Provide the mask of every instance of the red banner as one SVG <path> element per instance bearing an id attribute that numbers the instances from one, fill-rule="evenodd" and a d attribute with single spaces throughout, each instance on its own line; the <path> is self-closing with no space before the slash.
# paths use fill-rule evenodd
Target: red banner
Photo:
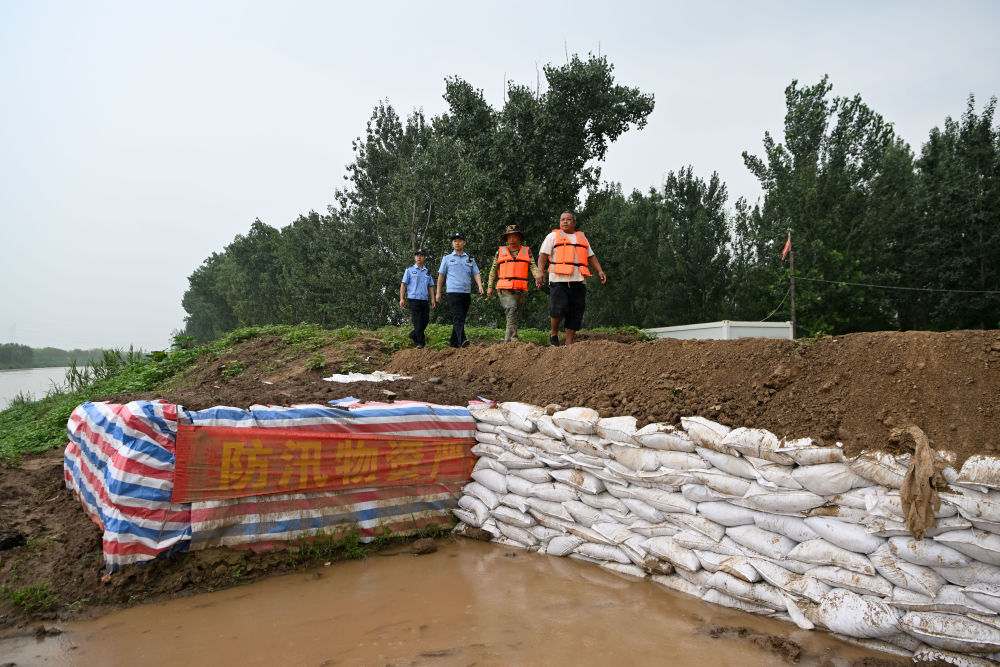
<path id="1" fill-rule="evenodd" d="M 474 463 L 470 450 L 475 441 L 470 438 L 400 438 L 385 435 L 330 433 L 292 429 L 197 426 L 180 424 L 177 434 L 172 502 L 186 502 L 276 494 L 343 490 L 360 488 L 457 482 L 469 480 Z"/>

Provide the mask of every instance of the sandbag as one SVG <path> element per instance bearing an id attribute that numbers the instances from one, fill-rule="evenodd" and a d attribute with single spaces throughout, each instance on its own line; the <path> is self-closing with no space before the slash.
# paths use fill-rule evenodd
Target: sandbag
<path id="1" fill-rule="evenodd" d="M 621 500 L 632 513 L 641 518 L 653 522 L 662 522 L 665 518 L 661 512 L 644 501 L 636 498 L 622 498 Z"/>
<path id="2" fill-rule="evenodd" d="M 857 638 L 876 638 L 890 636 L 900 631 L 897 612 L 889 605 L 843 589 L 833 589 L 823 597 L 815 610 L 815 617 L 810 619 L 834 632 Z"/>
<path id="3" fill-rule="evenodd" d="M 716 589 L 709 589 L 700 597 L 703 601 L 740 610 L 746 612 L 767 615 L 773 613 L 774 609 L 757 604 L 752 603 L 736 598 Z"/>
<path id="4" fill-rule="evenodd" d="M 471 482 L 462 488 L 465 495 L 470 495 L 480 500 L 491 510 L 496 508 L 500 503 L 498 495 L 494 492 L 481 484 L 477 482 Z"/>
<path id="5" fill-rule="evenodd" d="M 657 450 L 687 452 L 694 452 L 696 444 L 686 432 L 671 425 L 651 423 L 636 431 L 633 437 L 640 445 Z"/>
<path id="6" fill-rule="evenodd" d="M 473 526 L 477 528 L 481 527 L 475 514 L 469 511 L 459 508 L 452 509 L 452 514 L 461 522 L 452 531 L 463 536 L 466 530 L 463 526 Z"/>
<path id="7" fill-rule="evenodd" d="M 726 528 L 726 534 L 736 543 L 771 558 L 781 560 L 787 557 L 797 543 L 793 540 L 776 533 L 764 530 L 755 526 L 744 525 Z"/>
<path id="8" fill-rule="evenodd" d="M 804 512 L 824 504 L 826 502 L 824 498 L 805 489 L 801 490 L 768 489 L 753 482 L 735 503 L 759 511 L 783 514 Z"/>
<path id="9" fill-rule="evenodd" d="M 713 491 L 734 499 L 741 498 L 747 493 L 750 488 L 752 483 L 745 479 L 720 472 L 696 471 L 691 471 L 691 475 L 699 482 Z"/>
<path id="10" fill-rule="evenodd" d="M 757 464 L 752 460 L 751 461 L 757 474 L 757 483 L 764 487 L 778 487 L 783 489 L 800 490 L 804 487 L 791 475 L 795 467 L 775 463 Z"/>
<path id="11" fill-rule="evenodd" d="M 508 477 L 514 476 L 515 476 L 532 483 L 546 483 L 552 480 L 550 472 L 543 467 L 537 467 L 535 468 L 528 468 L 511 470 Z M 511 489 L 511 480 L 508 478 L 508 488 Z M 522 495 L 526 495 L 520 491 L 516 491 Z"/>
<path id="12" fill-rule="evenodd" d="M 723 526 L 754 525 L 758 513 L 753 510 L 736 506 L 724 501 L 709 501 L 697 503 L 697 513 Z"/>
<path id="13" fill-rule="evenodd" d="M 580 501 L 592 507 L 599 509 L 612 509 L 623 513 L 628 511 L 627 507 L 617 498 L 606 491 L 596 494 L 584 493 L 579 496 Z"/>
<path id="14" fill-rule="evenodd" d="M 958 551 L 964 555 L 990 565 L 1000 566 L 1000 536 L 995 534 L 973 529 L 947 532 L 933 537 L 934 541 Z M 942 565 L 946 567 L 953 567 L 953 565 Z"/>
<path id="15" fill-rule="evenodd" d="M 790 474 L 805 489 L 821 496 L 831 496 L 843 493 L 853 488 L 869 486 L 873 483 L 858 475 L 846 463 L 826 463 L 799 467 Z"/>
<path id="16" fill-rule="evenodd" d="M 620 463 L 631 470 L 636 471 L 655 471 L 661 467 L 660 461 L 656 450 L 625 445 L 615 443 L 610 446 L 611 453 L 614 460 Z"/>
<path id="17" fill-rule="evenodd" d="M 473 471 L 480 470 L 488 468 L 506 476 L 509 472 L 507 468 L 497 460 L 487 457 L 478 458 L 474 467 Z"/>
<path id="18" fill-rule="evenodd" d="M 631 416 L 620 416 L 618 417 L 602 418 L 597 421 L 595 425 L 595 431 L 601 437 L 614 442 L 629 445 L 633 447 L 638 447 L 642 444 L 635 440 L 634 436 L 637 430 L 637 421 L 635 417 Z"/>
<path id="19" fill-rule="evenodd" d="M 899 625 L 904 631 L 931 646 L 943 649 L 965 653 L 992 653 L 1000 650 L 1000 629 L 985 624 L 960 615 L 931 612 L 908 612 L 900 620 Z"/>
<path id="20" fill-rule="evenodd" d="M 945 543 L 940 543 L 933 540 L 916 540 L 911 537 L 894 537 L 888 539 L 888 547 L 892 554 L 910 563 L 931 567 L 942 567 L 947 568 L 964 567 L 970 563 L 970 557 L 952 548 Z M 938 537 L 945 537 L 954 533 L 949 533 Z"/>
<path id="21" fill-rule="evenodd" d="M 723 537 L 721 540 L 715 541 L 699 532 L 687 529 L 680 531 L 672 536 L 676 543 L 686 548 L 703 550 L 731 556 L 744 556 L 745 552 L 743 548 L 728 536 Z"/>
<path id="22" fill-rule="evenodd" d="M 956 481 L 961 484 L 969 484 L 991 489 L 1000 489 L 1000 457 L 977 455 L 968 458 L 961 467 Z"/>
<path id="23" fill-rule="evenodd" d="M 506 451 L 498 445 L 480 442 L 477 441 L 477 444 L 473 446 L 470 450 L 472 454 L 478 457 L 487 457 L 497 459 Z M 488 435 L 497 435 L 495 434 L 485 434 Z"/>
<path id="24" fill-rule="evenodd" d="M 880 575 L 898 587 L 916 592 L 933 598 L 946 583 L 945 579 L 932 569 L 922 565 L 912 563 L 896 556 L 889 545 L 885 544 L 869 555 L 869 559 Z"/>
<path id="25" fill-rule="evenodd" d="M 785 454 L 780 452 L 781 442 L 776 435 L 764 429 L 739 427 L 726 434 L 721 441 L 722 445 L 739 453 L 744 456 L 750 456 L 781 464 L 789 465 L 795 462 Z"/>
<path id="26" fill-rule="evenodd" d="M 531 509 L 529 511 L 535 519 L 542 523 L 536 513 L 541 513 L 559 520 L 567 522 L 575 522 L 574 518 L 563 505 L 561 502 L 545 500 L 540 498 L 528 496 L 525 501 Z"/>
<path id="27" fill-rule="evenodd" d="M 634 537 L 638 538 L 639 536 L 632 532 L 629 527 L 610 521 L 596 521 L 590 525 L 590 528 L 614 544 L 619 545 Z"/>
<path id="28" fill-rule="evenodd" d="M 681 529 L 669 523 L 655 522 L 650 522 L 640 519 L 629 525 L 629 529 L 633 532 L 646 537 L 670 536 L 674 536 L 679 533 Z"/>
<path id="29" fill-rule="evenodd" d="M 979 583 L 1000 584 L 1000 567 L 974 561 L 965 567 L 949 568 L 936 567 L 932 568 L 950 583 L 960 586 L 967 586 Z"/>
<path id="30" fill-rule="evenodd" d="M 559 440 L 564 438 L 565 432 L 555 424 L 550 415 L 543 414 L 533 419 L 534 424 L 538 432 L 548 437 Z"/>
<path id="31" fill-rule="evenodd" d="M 700 569 L 701 565 L 699 560 L 692 550 L 683 547 L 676 543 L 672 537 L 652 537 L 645 544 L 646 549 L 655 556 L 672 564 L 677 568 L 693 572 Z"/>
<path id="32" fill-rule="evenodd" d="M 790 516 L 756 512 L 754 516 L 754 524 L 759 528 L 782 535 L 797 542 L 815 539 L 820 537 L 802 518 Z"/>
<path id="33" fill-rule="evenodd" d="M 948 506 L 956 508 L 965 517 L 971 520 L 976 519 L 1000 523 L 1000 492 L 993 491 L 986 493 L 968 489 L 952 487 L 954 492 L 939 492 L 939 496 L 942 501 L 942 507 Z"/>
<path id="34" fill-rule="evenodd" d="M 514 508 L 505 505 L 501 505 L 492 510 L 492 514 L 498 523 L 503 523 L 521 528 L 528 528 L 535 524 L 535 520 L 529 515 Z"/>
<path id="35" fill-rule="evenodd" d="M 778 451 L 791 459 L 797 464 L 803 466 L 831 463 L 840 463 L 846 460 L 839 442 L 837 446 L 818 446 L 809 438 L 797 439 L 799 440 L 784 441 Z"/>
<path id="36" fill-rule="evenodd" d="M 554 538 L 565 535 L 565 532 L 559 529 L 550 528 L 536 523 L 528 528 L 528 530 L 541 544 L 546 544 Z"/>
<path id="37" fill-rule="evenodd" d="M 603 568 L 609 570 L 628 579 L 634 578 L 641 579 L 645 579 L 648 575 L 643 569 L 634 564 L 630 563 L 625 564 L 613 561 L 606 561 L 599 564 Z"/>
<path id="38" fill-rule="evenodd" d="M 681 417 L 681 425 L 696 443 L 704 447 L 725 453 L 731 454 L 735 451 L 722 446 L 721 441 L 732 429 L 732 428 L 698 416 L 692 417 Z"/>
<path id="39" fill-rule="evenodd" d="M 767 583 L 751 583 L 722 571 L 717 571 L 706 581 L 706 586 L 724 593 L 735 598 L 776 611 L 783 611 L 786 606 L 779 590 Z"/>
<path id="40" fill-rule="evenodd" d="M 709 464 L 706 460 L 694 453 L 675 451 L 658 451 L 657 456 L 662 467 L 677 471 L 681 471 L 702 470 L 708 468 Z"/>
<path id="41" fill-rule="evenodd" d="M 785 568 L 768 560 L 759 558 L 747 558 L 748 562 L 758 571 L 764 580 L 782 590 L 818 602 L 827 593 L 831 590 L 831 586 L 810 576 L 792 572 Z"/>
<path id="42" fill-rule="evenodd" d="M 519 545 L 527 548 L 538 544 L 537 538 L 526 529 L 516 526 L 497 521 L 497 527 L 503 536 L 515 542 Z"/>
<path id="43" fill-rule="evenodd" d="M 506 475 L 497 472 L 497 471 L 486 468 L 473 472 L 471 475 L 472 479 L 481 484 L 492 491 L 497 494 L 502 494 L 507 493 L 507 486 Z"/>
<path id="44" fill-rule="evenodd" d="M 533 485 L 530 496 L 554 502 L 565 502 L 573 500 L 577 500 L 579 495 L 577 491 L 568 485 L 558 482 L 549 482 L 551 483 L 537 484 Z"/>
<path id="45" fill-rule="evenodd" d="M 702 568 L 710 572 L 722 572 L 749 583 L 755 583 L 761 581 L 761 575 L 750 563 L 748 558 L 736 556 L 729 556 L 708 551 L 696 550 L 694 552 L 702 564 Z"/>
<path id="46" fill-rule="evenodd" d="M 536 426 L 534 420 L 546 414 L 543 408 L 525 403 L 515 402 L 501 402 L 499 407 L 509 425 L 523 432 L 530 433 L 536 430 Z"/>
<path id="47" fill-rule="evenodd" d="M 587 542 L 584 542 L 576 547 L 575 552 L 601 561 L 611 561 L 626 564 L 631 564 L 630 560 L 619 547 L 611 545 Z"/>
<path id="48" fill-rule="evenodd" d="M 891 583 L 880 575 L 869 576 L 834 566 L 818 566 L 810 569 L 807 576 L 815 579 L 834 588 L 846 589 L 861 595 L 873 595 L 879 597 L 890 597 L 893 587 Z"/>
<path id="49" fill-rule="evenodd" d="M 698 532 L 715 541 L 720 541 L 725 534 L 725 527 L 704 517 L 680 512 L 674 512 L 666 514 L 666 521 L 683 529 L 689 529 Z"/>
<path id="50" fill-rule="evenodd" d="M 502 412 L 499 407 L 492 406 L 488 404 L 484 404 L 481 406 L 476 406 L 470 405 L 468 409 L 470 413 L 477 422 L 484 422 L 491 425 L 500 426 L 508 425 L 508 421 Z"/>
<path id="51" fill-rule="evenodd" d="M 573 517 L 576 522 L 587 527 L 592 527 L 594 523 L 604 521 L 606 517 L 601 510 L 593 508 L 581 502 L 573 500 L 562 503 L 566 509 Z"/>
<path id="52" fill-rule="evenodd" d="M 923 665 L 953 665 L 957 667 L 995 667 L 996 663 L 991 660 L 970 655 L 966 655 L 924 646 L 914 652 L 912 658 L 914 664 Z"/>
<path id="53" fill-rule="evenodd" d="M 578 452 L 585 455 L 605 459 L 611 458 L 610 441 L 605 440 L 595 434 L 584 434 L 566 433 L 564 440 L 566 444 Z"/>
<path id="54" fill-rule="evenodd" d="M 964 590 L 965 595 L 978 604 L 985 607 L 990 611 L 994 613 L 1000 612 L 1000 585 L 984 583 L 979 583 L 968 586 Z"/>
<path id="55" fill-rule="evenodd" d="M 553 456 L 559 456 L 572 453 L 575 450 L 566 444 L 563 440 L 550 437 L 541 433 L 533 433 L 528 436 L 530 445 L 536 447 Z"/>
<path id="56" fill-rule="evenodd" d="M 995 614 L 995 611 L 982 604 L 961 588 L 957 586 L 946 584 L 940 588 L 934 597 L 923 595 L 912 590 L 895 587 L 890 602 L 895 606 L 906 611 L 931 611 L 964 614 L 974 613 Z"/>
<path id="57" fill-rule="evenodd" d="M 820 537 L 835 545 L 850 551 L 865 554 L 870 554 L 886 543 L 885 539 L 871 535 L 860 525 L 840 521 L 827 517 L 808 517 L 802 521 Z"/>
<path id="58" fill-rule="evenodd" d="M 478 432 L 489 433 L 496 433 L 498 427 L 492 424 L 480 421 L 476 421 L 476 429 Z"/>
<path id="59" fill-rule="evenodd" d="M 525 497 L 514 493 L 507 493 L 499 497 L 501 505 L 513 508 L 523 513 L 526 513 L 530 507 L 527 503 Z"/>
<path id="60" fill-rule="evenodd" d="M 491 427 L 498 430 L 491 432 L 483 432 L 477 431 L 474 437 L 477 443 L 484 444 L 496 447 L 501 447 L 500 436 L 498 429 L 501 427 Z"/>
<path id="61" fill-rule="evenodd" d="M 658 510 L 662 512 L 680 512 L 692 515 L 696 514 L 697 504 L 687 500 L 681 493 L 663 491 L 659 489 L 637 487 L 632 490 L 632 497 L 641 500 Z"/>
<path id="62" fill-rule="evenodd" d="M 789 559 L 817 565 L 830 565 L 839 567 L 863 574 L 872 576 L 877 573 L 871 562 L 866 556 L 852 552 L 832 544 L 822 539 L 804 541 L 795 547 L 785 556 Z"/>
<path id="63" fill-rule="evenodd" d="M 553 422 L 560 428 L 568 434 L 579 434 L 584 435 L 596 433 L 596 424 L 600 417 L 598 412 L 590 408 L 582 407 L 576 407 L 554 413 L 552 417 Z"/>
<path id="64" fill-rule="evenodd" d="M 690 582 L 682 577 L 675 574 L 669 575 L 654 575 L 651 577 L 654 582 L 667 588 L 696 597 L 701 598 L 705 591 L 704 587 Z"/>
<path id="65" fill-rule="evenodd" d="M 605 486 L 603 482 L 588 472 L 582 471 L 565 469 L 567 470 L 554 470 L 550 472 L 551 476 L 557 481 L 567 485 L 584 493 L 591 494 L 599 494 L 605 490 Z"/>
<path id="66" fill-rule="evenodd" d="M 746 479 L 756 481 L 757 477 L 756 469 L 745 459 L 741 457 L 719 452 L 703 447 L 696 447 L 696 453 L 713 467 L 721 472 Z"/>
<path id="67" fill-rule="evenodd" d="M 470 522 L 477 527 L 481 527 L 484 522 L 490 517 L 490 509 L 479 499 L 471 495 L 464 495 L 458 499 L 458 506 L 463 509 L 472 513 L 475 517 L 475 522 Z"/>
<path id="68" fill-rule="evenodd" d="M 900 489 L 908 466 L 901 465 L 891 453 L 876 451 L 864 451 L 848 464 L 853 471 L 862 477 L 878 485 L 894 489 Z"/>
<path id="69" fill-rule="evenodd" d="M 555 556 L 566 556 L 574 551 L 574 549 L 585 541 L 581 538 L 574 535 L 565 535 L 551 538 L 546 546 L 546 553 Z"/>
<path id="70" fill-rule="evenodd" d="M 692 482 L 682 485 L 681 492 L 684 497 L 696 503 L 720 501 L 724 501 L 732 497 L 731 496 L 713 491 L 699 482 L 692 480 Z"/>

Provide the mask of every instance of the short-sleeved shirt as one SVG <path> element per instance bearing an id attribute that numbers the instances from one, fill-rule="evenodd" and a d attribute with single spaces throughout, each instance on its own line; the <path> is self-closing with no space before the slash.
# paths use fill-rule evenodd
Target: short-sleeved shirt
<path id="1" fill-rule="evenodd" d="M 401 282 L 402 284 L 407 286 L 407 298 L 411 300 L 428 300 L 428 289 L 433 287 L 433 279 L 427 267 L 420 268 L 415 264 L 405 270 Z"/>
<path id="2" fill-rule="evenodd" d="M 572 274 L 556 274 L 551 271 L 552 264 L 550 260 L 549 266 L 549 282 L 584 282 L 585 278 L 580 271 L 578 266 L 574 266 Z M 543 254 L 548 255 L 551 261 L 556 233 L 553 231 L 546 236 L 539 250 L 539 254 Z M 572 243 L 576 243 L 576 232 L 567 235 Z M 595 255 L 594 251 L 589 245 L 589 238 L 588 240 L 588 258 Z"/>
<path id="3" fill-rule="evenodd" d="M 459 255 L 454 251 L 443 257 L 438 273 L 446 276 L 446 292 L 451 293 L 467 293 L 471 292 L 473 277 L 481 273 L 473 257 L 466 253 Z"/>

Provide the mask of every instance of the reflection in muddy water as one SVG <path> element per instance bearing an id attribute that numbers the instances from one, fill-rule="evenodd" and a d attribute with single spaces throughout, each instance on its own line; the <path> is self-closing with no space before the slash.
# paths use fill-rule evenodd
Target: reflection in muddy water
<path id="1" fill-rule="evenodd" d="M 789 624 L 728 610 L 663 588 L 651 582 L 631 580 L 588 563 L 546 556 L 469 540 L 440 539 L 438 553 L 416 557 L 403 550 L 222 591 L 127 609 L 92 621 L 67 624 L 62 635 L 43 639 L 8 639 L 0 643 L 4 663 L 55 665 L 380 665 L 395 664 L 476 665 L 609 664 L 732 665 L 746 666 L 788 664 L 796 644 L 801 647 L 800 664 L 845 664 L 875 653 L 841 642 L 824 633 L 801 631 Z"/>

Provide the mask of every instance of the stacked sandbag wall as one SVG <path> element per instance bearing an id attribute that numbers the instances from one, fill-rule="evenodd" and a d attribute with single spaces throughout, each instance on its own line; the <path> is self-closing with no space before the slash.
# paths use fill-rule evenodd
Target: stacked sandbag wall
<path id="1" fill-rule="evenodd" d="M 477 422 L 476 467 L 454 513 L 460 520 L 457 533 L 488 532 L 497 543 L 587 561 L 728 607 L 781 618 L 807 629 L 818 627 L 865 645 L 927 660 L 960 660 L 972 665 L 1000 658 L 1000 496 L 996 476 L 999 461 L 974 456 L 960 470 L 944 469 L 950 489 L 941 493 L 933 527 L 918 541 L 907 530 L 899 491 L 911 458 L 870 451 L 849 460 L 839 446 L 819 446 L 808 439 L 783 441 L 764 429 L 727 427 L 700 417 L 683 418 L 679 427 L 654 423 L 638 429 L 634 417 L 602 418 L 592 409 L 547 410 L 521 402 L 469 406 Z"/>

